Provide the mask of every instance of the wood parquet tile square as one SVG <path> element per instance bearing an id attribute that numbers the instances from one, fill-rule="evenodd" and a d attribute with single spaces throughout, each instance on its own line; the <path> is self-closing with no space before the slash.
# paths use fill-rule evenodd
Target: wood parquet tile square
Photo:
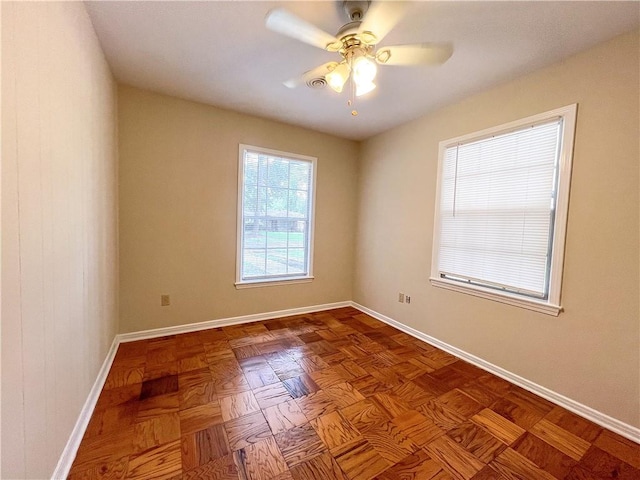
<path id="1" fill-rule="evenodd" d="M 181 453 L 182 451 L 182 466 L 183 470 L 189 470 L 203 465 L 211 461 L 230 454 L 231 452 L 225 429 L 222 425 L 216 425 L 206 429 L 190 434 L 182 436 Z"/>
<path id="2" fill-rule="evenodd" d="M 167 376 L 156 378 L 152 380 L 147 380 L 142 383 L 142 387 L 140 390 L 140 396 L 139 400 L 144 400 L 151 397 L 155 397 L 157 395 L 163 395 L 166 393 L 178 392 L 178 375 L 167 375 Z"/>
<path id="3" fill-rule="evenodd" d="M 252 391 L 248 391 L 221 397 L 219 399 L 221 409 L 222 417 L 225 422 L 237 418 L 247 415 L 250 413 L 260 411 L 260 407 Z"/>
<path id="4" fill-rule="evenodd" d="M 234 455 L 230 454 L 211 461 L 190 470 L 183 470 L 181 480 L 200 480 L 204 479 L 215 480 L 237 480 L 239 477 L 239 473 Z"/>
<path id="5" fill-rule="evenodd" d="M 408 435 L 410 439 L 420 446 L 424 446 L 444 434 L 444 431 L 429 419 L 420 413 L 414 410 L 410 410 L 394 418 L 392 421 L 395 425 Z"/>
<path id="6" fill-rule="evenodd" d="M 428 454 L 446 470 L 449 474 L 455 478 L 460 478 L 466 480 L 470 479 L 486 465 L 448 437 L 444 435 L 431 442 L 424 447 Z"/>
<path id="7" fill-rule="evenodd" d="M 613 456 L 617 457 L 637 469 L 640 468 L 640 455 L 637 448 L 637 444 L 612 432 L 604 430 L 596 439 L 594 445 Z"/>
<path id="8" fill-rule="evenodd" d="M 391 464 L 384 459 L 366 439 L 357 439 L 330 451 L 343 471 L 350 480 L 370 480 L 387 469 Z"/>
<path id="9" fill-rule="evenodd" d="M 137 452 L 134 442 L 134 427 L 128 427 L 128 428 L 91 437 L 87 437 L 83 438 L 72 467 L 71 474 L 78 474 L 83 471 L 93 470 L 96 466 L 99 470 L 112 463 Z"/>
<path id="10" fill-rule="evenodd" d="M 471 480 L 507 480 L 506 477 L 501 474 L 490 466 L 485 466 L 482 470 L 477 473 Z"/>
<path id="11" fill-rule="evenodd" d="M 340 412 L 336 411 L 317 418 L 310 422 L 313 427 L 322 441 L 329 450 L 343 445 L 348 442 L 361 438 L 361 434 L 354 425 L 349 422 Z"/>
<path id="12" fill-rule="evenodd" d="M 307 418 L 316 418 L 336 410 L 339 409 L 337 405 L 329 394 L 322 390 L 320 390 L 296 399 L 296 402 Z"/>
<path id="13" fill-rule="evenodd" d="M 640 480 L 640 446 L 525 390 L 416 339 L 351 307 L 120 344 L 68 478 L 90 479 L 337 480 L 553 480 Z"/>
<path id="14" fill-rule="evenodd" d="M 284 456 L 286 462 L 290 467 L 309 460 L 315 456 L 323 453 L 326 449 L 319 436 L 308 422 L 300 426 L 295 427 L 280 433 L 275 436 L 276 441 L 280 450 Z"/>
<path id="15" fill-rule="evenodd" d="M 410 454 L 414 453 L 420 448 L 418 444 L 395 424 L 390 421 L 370 429 L 362 435 L 376 451 L 381 456 L 391 465 L 396 464 Z"/>
<path id="16" fill-rule="evenodd" d="M 638 470 L 634 468 L 622 460 L 608 453 L 593 445 L 589 449 L 580 463 L 599 478 L 629 480 L 638 478 Z"/>
<path id="17" fill-rule="evenodd" d="M 138 408 L 136 417 L 136 421 L 141 421 L 150 418 L 165 414 L 178 412 L 180 403 L 179 395 L 177 391 L 170 394 L 158 395 L 144 399 L 138 402 Z"/>
<path id="18" fill-rule="evenodd" d="M 285 387 L 293 398 L 299 398 L 313 393 L 321 389 L 318 386 L 309 375 L 303 373 L 301 375 L 289 378 L 282 382 Z"/>
<path id="19" fill-rule="evenodd" d="M 291 471 L 294 480 L 315 480 L 319 479 L 334 480 L 348 480 L 336 462 L 334 458 L 328 451 L 323 454 L 316 456 L 309 460 L 293 467 Z"/>
<path id="20" fill-rule="evenodd" d="M 166 443 L 175 441 L 180 439 L 181 434 L 180 429 L 180 420 L 177 412 L 158 416 L 135 423 L 133 430 L 134 439 L 134 443 L 133 447 L 135 451 L 141 452 Z"/>
<path id="21" fill-rule="evenodd" d="M 329 367 L 329 368 L 318 370 L 311 373 L 309 375 L 316 384 L 322 389 L 330 387 L 334 385 L 346 382 L 348 379 L 343 376 L 339 371 L 333 368 Z"/>
<path id="22" fill-rule="evenodd" d="M 218 381 L 214 382 L 216 394 L 220 397 L 251 391 L 251 387 L 247 381 L 245 375 L 241 373 L 242 374 L 237 375 Z"/>
<path id="23" fill-rule="evenodd" d="M 517 478 L 522 478 L 540 480 L 553 480 L 555 477 L 539 467 L 534 463 L 510 448 L 507 448 L 502 454 L 498 456 L 494 462 L 492 462 L 492 467 L 508 479 Z"/>
<path id="24" fill-rule="evenodd" d="M 179 408 L 182 410 L 212 402 L 214 402 L 218 399 L 216 392 L 214 382 L 204 382 L 190 386 L 186 386 L 179 391 Z"/>
<path id="25" fill-rule="evenodd" d="M 262 410 L 273 434 L 277 434 L 294 427 L 302 425 L 308 422 L 308 420 L 296 402 L 293 399 L 288 401 L 277 404 Z"/>
<path id="26" fill-rule="evenodd" d="M 272 436 L 272 433 L 263 413 L 259 411 L 225 422 L 225 429 L 227 433 L 230 445 L 233 451 L 241 449 L 247 446 Z"/>
<path id="27" fill-rule="evenodd" d="M 203 385 L 203 384 L 213 382 L 214 379 L 209 368 L 203 368 L 201 369 L 194 370 L 187 372 L 181 373 L 178 375 L 179 391 L 182 392 L 186 389 L 188 389 L 191 387 Z"/>
<path id="28" fill-rule="evenodd" d="M 531 428 L 543 418 L 544 414 L 517 404 L 511 401 L 507 397 L 503 397 L 492 404 L 491 409 L 505 418 L 526 430 Z"/>
<path id="29" fill-rule="evenodd" d="M 195 432 L 223 422 L 220 405 L 219 406 L 218 400 L 179 411 L 180 425 L 181 433 L 183 435 Z"/>
<path id="30" fill-rule="evenodd" d="M 138 402 L 129 401 L 94 411 L 85 433 L 87 437 L 103 434 L 125 428 L 133 423 L 138 412 Z"/>
<path id="31" fill-rule="evenodd" d="M 288 466 L 273 436 L 266 439 L 246 447 L 244 451 L 242 470 L 246 475 L 248 479 L 263 480 L 271 480 L 279 477 L 284 474 L 288 473 Z"/>
<path id="32" fill-rule="evenodd" d="M 482 410 L 482 406 L 472 398 L 463 392 L 456 388 L 438 397 L 436 402 L 448 409 L 465 418 L 468 418 Z"/>
<path id="33" fill-rule="evenodd" d="M 514 443 L 525 431 L 525 430 L 490 409 L 483 409 L 482 411 L 472 417 L 471 421 L 484 429 L 496 438 L 508 446 Z"/>
<path id="34" fill-rule="evenodd" d="M 572 458 L 576 460 L 580 460 L 589 448 L 590 444 L 584 440 L 554 424 L 545 419 L 543 419 L 531 428 L 532 433 Z"/>
<path id="35" fill-rule="evenodd" d="M 428 401 L 419 408 L 422 413 L 433 421 L 438 426 L 443 430 L 447 431 L 465 421 L 466 417 L 458 413 L 454 410 L 448 407 L 441 402 L 435 399 Z"/>
<path id="36" fill-rule="evenodd" d="M 276 383 L 254 389 L 253 391 L 259 405 L 263 410 L 276 405 L 293 399 L 289 392 L 282 383 Z"/>
<path id="37" fill-rule="evenodd" d="M 170 479 L 181 473 L 182 467 L 180 445 L 180 441 L 174 441 L 151 449 L 129 457 L 127 474 L 126 478 L 131 479 Z"/>
<path id="38" fill-rule="evenodd" d="M 124 479 L 127 473 L 128 465 L 128 456 L 121 458 L 121 459 L 98 466 L 97 465 L 86 470 L 82 471 L 77 468 L 68 476 L 68 480 L 86 480 L 101 479 L 120 480 Z"/>
<path id="39" fill-rule="evenodd" d="M 382 410 L 378 408 L 374 402 L 368 399 L 365 399 L 341 410 L 341 412 L 347 420 L 349 420 L 360 432 L 364 432 L 370 428 L 372 428 L 380 423 L 385 422 L 391 418 Z"/>
<path id="40" fill-rule="evenodd" d="M 512 447 L 514 450 L 557 478 L 563 478 L 568 475 L 571 470 L 577 463 L 576 461 L 537 437 L 531 433 L 527 433 L 517 441 Z"/>
<path id="41" fill-rule="evenodd" d="M 482 428 L 470 421 L 467 421 L 448 431 L 447 435 L 481 461 L 487 464 L 494 460 L 503 451 L 507 448 L 505 444 L 501 442 Z"/>
<path id="42" fill-rule="evenodd" d="M 385 471 L 380 475 L 375 478 L 378 480 L 427 480 L 431 479 L 437 474 L 442 471 L 439 463 L 433 461 L 424 450 L 419 450 L 414 453 L 404 458 L 393 466 Z"/>
<path id="43" fill-rule="evenodd" d="M 333 402 L 338 408 L 343 408 L 351 405 L 365 399 L 363 395 L 349 383 L 345 382 L 336 384 L 327 387 L 322 391 L 326 392 Z"/>

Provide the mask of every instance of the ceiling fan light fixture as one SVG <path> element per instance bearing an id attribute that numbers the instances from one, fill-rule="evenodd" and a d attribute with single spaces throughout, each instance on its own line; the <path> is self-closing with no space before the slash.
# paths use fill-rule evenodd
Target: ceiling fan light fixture
<path id="1" fill-rule="evenodd" d="M 354 59 L 352 65 L 354 81 L 356 85 L 372 83 L 376 76 L 377 72 L 377 67 L 375 63 L 365 55 L 363 55 Z"/>
<path id="2" fill-rule="evenodd" d="M 440 65 L 449 59 L 453 52 L 453 45 L 449 43 L 426 43 L 377 47 L 404 16 L 409 3 L 405 1 L 341 0 L 349 22 L 339 29 L 336 35 L 332 35 L 283 8 L 277 8 L 269 12 L 266 19 L 266 27 L 273 31 L 340 55 L 341 63 L 329 62 L 306 73 L 302 77 L 289 80 L 284 84 L 291 88 L 305 83 L 313 87 L 326 83 L 331 89 L 340 94 L 349 80 L 349 99 L 347 103 L 352 109 L 352 115 L 357 115 L 357 110 L 353 109 L 355 98 L 367 94 L 376 88 L 377 65 Z"/>
<path id="3" fill-rule="evenodd" d="M 356 96 L 359 97 L 366 94 L 370 92 L 376 88 L 376 85 L 372 82 L 367 82 L 365 83 L 356 83 Z"/>
<path id="4" fill-rule="evenodd" d="M 391 57 L 391 51 L 388 49 L 379 50 L 376 56 L 376 61 L 381 64 L 385 64 Z"/>
<path id="5" fill-rule="evenodd" d="M 325 77 L 330 87 L 337 93 L 341 93 L 344 85 L 349 78 L 350 70 L 349 66 L 346 62 L 342 62 L 335 67 L 332 71 L 328 73 Z"/>

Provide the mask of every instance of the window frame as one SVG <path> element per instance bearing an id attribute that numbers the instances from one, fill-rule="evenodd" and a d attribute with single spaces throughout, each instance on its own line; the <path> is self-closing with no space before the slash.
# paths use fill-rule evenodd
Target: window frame
<path id="1" fill-rule="evenodd" d="M 282 151 L 245 144 L 239 144 L 237 215 L 236 276 L 235 285 L 236 289 L 268 286 L 285 285 L 310 282 L 314 279 L 313 270 L 315 219 L 316 185 L 317 167 L 317 157 Z M 307 273 L 298 275 L 284 275 L 268 277 L 262 277 L 255 279 L 242 279 L 243 262 L 244 212 L 244 159 L 246 151 L 274 156 L 290 160 L 304 161 L 311 164 L 311 180 L 308 192 L 309 205 L 308 222 L 308 234 L 305 248 L 307 253 Z"/>
<path id="2" fill-rule="evenodd" d="M 577 109 L 577 104 L 571 104 L 563 107 L 504 124 L 439 142 L 437 181 L 435 203 L 432 255 L 430 282 L 432 286 L 443 288 L 555 316 L 562 312 L 561 299 L 561 291 L 565 248 L 573 154 Z M 510 292 L 505 292 L 475 284 L 467 284 L 439 277 L 439 265 L 441 185 L 443 172 L 443 163 L 446 149 L 457 144 L 475 142 L 489 137 L 523 129 L 529 126 L 551 120 L 559 117 L 563 118 L 560 149 L 558 161 L 558 185 L 553 228 L 548 297 L 546 300 L 534 298 Z"/>

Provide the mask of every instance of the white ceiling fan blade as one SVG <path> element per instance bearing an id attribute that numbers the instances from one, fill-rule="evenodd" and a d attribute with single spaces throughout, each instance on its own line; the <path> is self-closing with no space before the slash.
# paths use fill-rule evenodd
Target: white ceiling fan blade
<path id="1" fill-rule="evenodd" d="M 301 75 L 297 77 L 288 80 L 283 84 L 289 88 L 295 88 L 301 85 L 305 84 L 309 81 L 313 79 L 323 77 L 334 69 L 338 64 L 337 62 L 329 62 L 313 69 L 308 71 Z"/>
<path id="2" fill-rule="evenodd" d="M 409 4 L 404 2 L 388 1 L 373 2 L 365 14 L 364 19 L 359 29 L 360 32 L 370 32 L 375 35 L 376 41 L 370 43 L 380 43 L 385 36 L 395 27 L 405 14 Z"/>
<path id="3" fill-rule="evenodd" d="M 335 37 L 306 21 L 296 16 L 283 8 L 276 8 L 268 13 L 265 21 L 266 27 L 273 31 L 290 37 L 320 48 L 326 49 L 328 45 L 338 41 Z"/>
<path id="4" fill-rule="evenodd" d="M 380 48 L 376 54 L 376 59 L 379 64 L 388 65 L 439 65 L 447 61 L 451 56 L 453 52 L 453 46 L 449 43 L 424 43 L 421 44 L 389 46 Z"/>

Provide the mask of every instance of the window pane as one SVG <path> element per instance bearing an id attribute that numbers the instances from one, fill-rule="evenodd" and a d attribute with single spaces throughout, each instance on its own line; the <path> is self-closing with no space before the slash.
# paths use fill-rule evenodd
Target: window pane
<path id="1" fill-rule="evenodd" d="M 283 231 L 275 231 L 272 228 L 267 235 L 267 247 L 270 248 L 287 247 L 287 234 L 286 229 Z"/>
<path id="2" fill-rule="evenodd" d="M 258 187 L 257 210 L 255 215 L 261 216 L 265 216 L 267 212 L 267 205 L 268 193 L 266 187 Z"/>
<path id="3" fill-rule="evenodd" d="M 258 184 L 261 186 L 266 186 L 268 183 L 268 157 L 264 155 L 259 155 L 258 176 Z"/>
<path id="4" fill-rule="evenodd" d="M 300 273 L 304 273 L 305 269 L 305 257 L 303 248 L 290 248 L 288 251 L 289 256 L 288 259 L 288 273 L 291 274 Z"/>
<path id="5" fill-rule="evenodd" d="M 242 276 L 245 278 L 265 275 L 265 268 L 266 250 L 262 249 L 244 249 L 243 258 L 243 269 Z"/>
<path id="6" fill-rule="evenodd" d="M 306 218 L 308 214 L 308 192 L 304 191 L 290 190 L 289 193 L 289 203 L 288 210 L 289 208 L 288 216 L 291 218 Z"/>
<path id="7" fill-rule="evenodd" d="M 311 165 L 309 162 L 295 162 L 291 161 L 290 167 L 289 188 L 293 189 L 302 190 L 309 190 L 310 177 Z"/>
<path id="8" fill-rule="evenodd" d="M 266 271 L 267 275 L 281 275 L 287 273 L 287 249 L 268 249 L 267 252 L 267 269 Z"/>
<path id="9" fill-rule="evenodd" d="M 244 173 L 245 185 L 257 185 L 258 181 L 258 155 L 250 153 L 245 156 Z"/>
<path id="10" fill-rule="evenodd" d="M 254 216 L 257 211 L 258 186 L 245 185 L 244 190 L 244 197 L 243 201 L 244 213 L 246 215 Z"/>
<path id="11" fill-rule="evenodd" d="M 288 234 L 288 243 L 289 247 L 305 247 L 305 226 L 304 222 L 292 222 L 292 230 Z"/>
<path id="12" fill-rule="evenodd" d="M 271 217 L 287 217 L 287 200 L 289 191 L 284 188 L 268 188 L 267 193 L 267 215 Z"/>
<path id="13" fill-rule="evenodd" d="M 255 220 L 254 218 L 245 218 L 244 233 L 244 244 L 245 248 L 266 248 L 266 233 L 262 224 L 263 222 Z"/>
<path id="14" fill-rule="evenodd" d="M 270 158 L 268 164 L 268 185 L 274 187 L 287 188 L 289 181 L 289 162 L 280 158 Z"/>

